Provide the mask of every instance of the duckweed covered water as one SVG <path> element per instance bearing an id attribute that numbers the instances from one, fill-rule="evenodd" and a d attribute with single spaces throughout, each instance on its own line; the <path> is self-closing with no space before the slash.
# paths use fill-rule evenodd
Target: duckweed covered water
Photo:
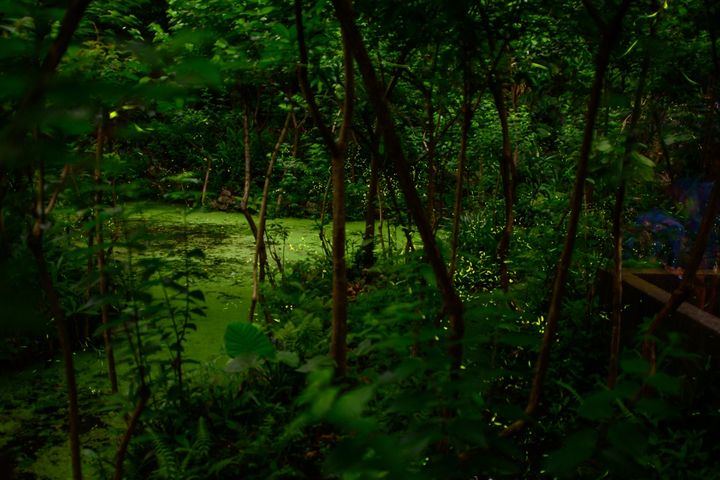
<path id="1" fill-rule="evenodd" d="M 193 380 L 193 371 L 205 375 L 209 369 L 219 374 L 228 358 L 223 351 L 223 335 L 228 322 L 247 320 L 252 283 L 253 236 L 242 214 L 216 211 L 189 210 L 180 206 L 152 204 L 135 204 L 125 207 L 129 225 L 144 226 L 149 233 L 144 257 L 161 257 L 170 262 L 181 261 L 183 252 L 198 248 L 204 255 L 201 264 L 207 278 L 194 280 L 194 287 L 204 292 L 207 317 L 196 318 L 197 330 L 188 334 L 184 356 L 198 363 L 187 364 L 188 378 Z M 67 400 L 61 361 L 57 359 L 39 360 L 20 371 L 0 374 L 0 478 L 64 480 L 71 477 L 67 431 Z M 121 391 L 128 387 L 128 360 L 121 355 L 117 358 L 121 392 L 102 417 L 86 415 L 90 405 L 107 396 L 108 387 L 103 352 L 91 347 L 74 355 L 79 389 L 84 473 L 86 478 L 98 478 L 98 457 L 111 458 L 120 434 L 124 428 L 124 419 L 117 413 L 125 399 Z M 268 229 L 276 244 L 275 249 L 285 262 L 301 260 L 322 254 L 317 220 L 287 218 L 268 221 Z M 357 246 L 361 243 L 362 222 L 348 223 L 348 242 Z M 122 255 L 127 254 L 119 249 L 113 254 Z M 325 231 L 329 239 L 330 226 Z"/>

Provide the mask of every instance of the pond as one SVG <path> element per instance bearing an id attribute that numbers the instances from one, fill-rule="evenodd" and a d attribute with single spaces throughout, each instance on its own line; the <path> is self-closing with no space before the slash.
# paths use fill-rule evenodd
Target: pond
<path id="1" fill-rule="evenodd" d="M 207 278 L 194 280 L 193 287 L 203 291 L 206 302 L 206 317 L 196 318 L 197 330 L 189 333 L 185 346 L 185 357 L 196 362 L 187 365 L 188 378 L 201 380 L 209 371 L 220 372 L 228 359 L 223 350 L 223 335 L 228 322 L 247 320 L 251 293 L 254 240 L 243 214 L 217 211 L 188 210 L 180 206 L 153 204 L 133 204 L 125 207 L 129 225 L 146 227 L 149 233 L 145 256 L 158 256 L 170 262 L 181 260 L 183 251 L 199 249 L 205 254 L 200 264 Z M 26 365 L 22 370 L 6 372 L 0 375 L 0 478 L 37 479 L 66 479 L 71 477 L 66 430 L 66 396 L 61 361 L 56 358 L 46 362 L 39 361 Z M 116 397 L 118 409 L 111 409 L 101 416 L 83 414 L 83 410 L 107 394 L 108 384 L 102 351 L 89 347 L 75 353 L 75 363 L 80 391 L 81 437 L 85 478 L 93 478 L 93 466 L 98 452 L 107 457 L 114 449 L 125 421 L 115 412 L 122 410 L 123 395 Z M 275 250 L 286 263 L 306 259 L 322 254 L 318 221 L 287 218 L 268 220 L 268 230 L 276 241 Z M 118 349 L 120 353 L 117 359 L 121 392 L 128 387 L 128 359 L 122 357 L 123 349 Z M 361 243 L 362 222 L 353 222 L 348 225 L 348 243 L 356 246 Z M 128 254 L 119 249 L 113 254 L 120 256 Z M 326 236 L 330 237 L 330 227 L 326 226 Z"/>

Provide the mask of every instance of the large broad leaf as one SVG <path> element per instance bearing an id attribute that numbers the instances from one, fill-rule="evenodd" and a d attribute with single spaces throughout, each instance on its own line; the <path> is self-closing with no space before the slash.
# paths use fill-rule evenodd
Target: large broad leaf
<path id="1" fill-rule="evenodd" d="M 250 370 L 256 370 L 260 368 L 264 362 L 263 360 L 259 358 L 257 354 L 253 353 L 239 355 L 228 361 L 224 369 L 226 372 L 233 373 L 243 373 Z"/>
<path id="2" fill-rule="evenodd" d="M 253 324 L 248 323 L 234 322 L 227 326 L 224 338 L 226 351 L 229 356 L 234 357 L 251 354 L 255 354 L 259 358 L 273 358 L 275 355 L 275 348 L 263 331 Z"/>
<path id="3" fill-rule="evenodd" d="M 578 467 L 585 461 L 591 458 L 596 446 L 597 440 L 597 431 L 588 429 L 573 434 L 568 437 L 564 443 L 563 447 L 549 454 L 546 460 L 545 465 L 547 472 L 553 475 L 564 476 L 576 476 Z"/>

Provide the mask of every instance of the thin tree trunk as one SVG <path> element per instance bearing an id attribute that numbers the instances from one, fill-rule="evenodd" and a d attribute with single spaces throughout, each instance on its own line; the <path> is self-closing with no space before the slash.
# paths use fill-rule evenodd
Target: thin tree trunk
<path id="1" fill-rule="evenodd" d="M 244 168 L 244 183 L 243 196 L 240 204 L 240 208 L 246 220 L 255 240 L 257 246 L 258 238 L 258 228 L 248 207 L 252 178 L 252 147 L 250 139 L 249 107 L 244 100 L 243 121 Z M 267 251 L 263 240 L 259 256 L 260 276 L 262 281 L 265 277 L 265 273 L 268 269 Z"/>
<path id="2" fill-rule="evenodd" d="M 429 136 L 426 149 L 428 182 L 427 187 L 427 212 L 428 220 L 433 227 L 437 224 L 436 208 L 437 206 L 437 179 L 438 169 L 436 165 L 436 138 L 434 112 L 432 101 L 432 90 L 425 91 L 426 115 L 426 123 L 428 124 Z"/>
<path id="3" fill-rule="evenodd" d="M 128 425 L 122 437 L 116 454 L 113 480 L 122 480 L 123 463 L 126 456 L 130 441 L 139 421 L 140 416 L 144 410 L 150 395 L 150 391 L 148 387 L 143 384 L 140 389 L 138 401 L 128 423 Z"/>
<path id="4" fill-rule="evenodd" d="M 319 237 L 324 254 L 326 258 L 331 258 L 332 254 L 328 246 L 329 244 L 325 235 L 325 217 L 327 210 L 328 199 L 332 185 L 332 173 L 330 170 L 324 191 L 323 196 L 320 213 L 319 224 Z"/>
<path id="5" fill-rule="evenodd" d="M 622 257 L 622 244 L 623 240 L 622 225 L 624 202 L 626 186 L 625 177 L 625 166 L 631 157 L 638 135 L 637 127 L 641 116 L 642 104 L 646 81 L 650 66 L 650 52 L 646 49 L 644 56 L 638 83 L 635 93 L 633 107 L 629 123 L 621 174 L 615 196 L 615 204 L 613 210 L 613 262 L 614 260 L 611 323 L 611 343 L 608 374 L 608 388 L 614 388 L 617 382 L 622 324 L 622 309 L 623 301 L 622 276 L 623 272 Z M 656 21 L 651 25 L 650 36 L 654 40 L 656 29 Z"/>
<path id="6" fill-rule="evenodd" d="M 247 205 L 249 200 L 251 186 L 252 174 L 251 166 L 252 160 L 252 153 L 249 129 L 249 118 L 248 105 L 245 104 L 243 114 L 243 134 L 244 156 L 244 188 L 240 206 L 241 209 L 255 238 L 257 238 L 257 227 L 251 214 L 249 213 Z"/>
<path id="7" fill-rule="evenodd" d="M 88 279 L 92 276 L 98 259 L 92 255 L 87 255 L 86 272 Z M 90 252 L 94 249 L 96 235 L 94 229 L 89 229 L 86 233 L 87 237 L 87 251 Z M 83 331 L 83 338 L 87 339 L 91 337 L 90 326 L 90 320 L 87 316 L 84 320 Z M 92 283 L 88 283 L 86 290 L 86 301 L 90 301 L 93 294 L 93 287 Z M 84 217 L 84 221 L 89 219 L 89 215 Z"/>
<path id="8" fill-rule="evenodd" d="M 378 211 L 379 221 L 378 230 L 381 249 L 384 256 L 386 254 L 384 238 L 383 232 L 384 218 L 383 207 L 384 207 L 382 191 L 378 184 L 377 194 L 378 204 Z"/>
<path id="9" fill-rule="evenodd" d="M 453 226 L 451 242 L 451 258 L 450 262 L 449 275 L 452 281 L 456 268 L 458 247 L 458 243 L 460 228 L 460 219 L 462 212 L 462 198 L 464 173 L 467 157 L 467 150 L 468 136 L 471 125 L 473 113 L 471 103 L 471 69 L 467 55 L 467 47 L 464 47 L 463 60 L 464 73 L 463 92 L 463 119 L 457 170 L 456 175 L 456 184 L 453 213 Z"/>
<path id="10" fill-rule="evenodd" d="M 345 226 L 346 220 L 345 201 L 344 149 L 339 155 L 333 155 L 332 160 L 333 195 L 333 270 L 332 293 L 333 302 L 332 307 L 332 332 L 330 353 L 336 364 L 336 373 L 338 377 L 343 377 L 347 369 L 347 362 L 346 358 L 347 352 L 346 342 L 347 330 L 347 271 L 345 257 L 345 245 L 346 237 Z M 346 60 L 349 64 L 349 69 L 352 69 L 352 59 L 346 54 Z M 346 95 L 350 95 L 349 91 Z"/>
<path id="11" fill-rule="evenodd" d="M 692 289 L 698 269 L 706 251 L 708 240 L 716 217 L 720 209 L 720 181 L 715 177 L 709 201 L 706 207 L 687 268 L 685 270 L 681 283 L 674 291 L 663 307 L 657 314 L 649 326 L 643 342 L 643 354 L 651 362 L 651 373 L 656 372 L 656 359 L 655 344 L 653 337 L 662 323 L 671 316 L 689 295 Z"/>
<path id="12" fill-rule="evenodd" d="M 411 168 L 405 157 L 400 140 L 397 134 L 382 86 L 379 81 L 359 30 L 355 22 L 351 3 L 347 0 L 332 0 L 335 11 L 348 45 L 349 49 L 356 61 L 385 139 L 385 143 L 389 158 L 393 159 L 399 183 L 405 197 L 408 208 L 417 226 L 424 245 L 425 256 L 433 269 L 443 300 L 445 312 L 448 316 L 450 324 L 450 342 L 449 353 L 454 374 L 458 374 L 462 361 L 462 343 L 464 328 L 462 303 L 453 286 L 433 233 L 432 226 L 429 222 L 411 176 Z"/>
<path id="13" fill-rule="evenodd" d="M 342 35 L 344 62 L 345 86 L 342 123 L 337 140 L 333 139 L 332 133 L 322 119 L 313 92 L 310 87 L 307 71 L 308 55 L 305 43 L 302 16 L 302 0 L 296 0 L 295 5 L 296 23 L 301 62 L 298 68 L 298 79 L 312 116 L 331 155 L 331 164 L 333 191 L 333 232 L 332 331 L 330 354 L 335 361 L 337 378 L 345 375 L 347 367 L 346 363 L 347 347 L 346 343 L 347 327 L 347 277 L 345 257 L 345 196 L 344 161 L 354 102 L 354 84 L 353 65 L 347 32 L 343 28 Z"/>
<path id="14" fill-rule="evenodd" d="M 100 212 L 102 200 L 101 180 L 102 176 L 101 170 L 104 145 L 104 111 L 101 111 L 101 118 L 98 125 L 96 144 L 96 162 L 94 174 L 94 179 L 96 188 L 95 195 L 96 224 L 95 229 L 97 252 L 97 264 L 99 279 L 99 291 L 101 299 L 100 311 L 103 328 L 103 338 L 109 379 L 112 393 L 118 393 L 118 383 L 112 339 L 112 334 L 109 324 L 109 307 L 107 303 L 108 285 L 108 278 L 106 268 L 106 253 L 104 245 L 103 219 Z"/>
<path id="15" fill-rule="evenodd" d="M 68 396 L 69 437 L 73 480 L 82 480 L 79 434 L 79 418 L 77 389 L 72 352 L 66 319 L 58 295 L 47 267 L 43 245 L 43 225 L 45 221 L 45 209 L 43 193 L 44 187 L 44 165 L 40 159 L 39 172 L 40 185 L 37 192 L 36 217 L 32 230 L 28 238 L 28 246 L 35 258 L 41 287 L 44 291 L 58 331 L 58 336 L 62 351 Z M 42 101 L 48 83 L 54 74 L 91 0 L 73 0 L 64 13 L 57 36 L 51 45 L 43 61 L 37 78 L 25 95 L 19 105 L 11 127 L 10 138 L 19 142 L 24 138 L 29 122 L 28 113 Z"/>
<path id="16" fill-rule="evenodd" d="M 292 115 L 291 111 L 287 116 L 272 153 L 268 165 L 265 177 L 258 223 L 257 228 L 256 245 L 253 263 L 253 285 L 251 303 L 249 315 L 249 322 L 253 321 L 257 303 L 262 300 L 259 290 L 259 283 L 261 279 L 258 271 L 262 252 L 266 251 L 264 238 L 265 234 L 266 217 L 269 189 L 272 172 L 281 147 L 287 133 Z M 268 310 L 265 310 L 266 320 L 271 321 Z"/>
<path id="17" fill-rule="evenodd" d="M 616 43 L 620 33 L 623 19 L 632 0 L 624 0 L 608 25 L 601 24 L 601 41 L 595 61 L 595 72 L 593 84 L 589 99 L 583 136 L 571 200 L 566 237 L 554 280 L 551 300 L 542 343 L 536 364 L 532 385 L 525 411 L 527 417 L 534 415 L 539 405 L 545 378 L 549 365 L 550 352 L 552 347 L 560 315 L 565 286 L 574 247 L 580 213 L 582 208 L 584 184 L 586 180 L 594 130 L 606 71 L 609 63 L 611 51 Z M 523 429 L 526 423 L 526 419 L 519 419 L 504 430 L 503 434 L 508 435 Z M 594 8 L 584 1 L 594 14 Z"/>
<path id="18" fill-rule="evenodd" d="M 52 279 L 48 271 L 42 244 L 42 237 L 41 228 L 38 224 L 34 229 L 28 240 L 28 244 L 35 258 L 41 287 L 44 291 L 56 325 L 60 347 L 62 351 L 68 398 L 68 409 L 70 448 L 73 479 L 78 480 L 82 479 L 81 466 L 79 430 L 79 415 L 77 387 L 74 366 L 72 347 L 68 331 L 68 327 L 57 291 L 52 283 Z"/>
<path id="19" fill-rule="evenodd" d="M 203 206 L 205 205 L 207 190 L 209 182 L 210 175 L 212 167 L 212 159 L 209 155 L 207 158 L 207 163 L 206 172 L 202 189 L 201 198 L 201 205 Z"/>
<path id="20" fill-rule="evenodd" d="M 707 30 L 710 42 L 710 58 L 713 68 L 709 78 L 705 96 L 707 107 L 704 124 L 703 142 L 704 160 L 706 174 L 717 179 L 720 175 L 720 165 L 717 158 L 720 154 L 720 142 L 717 135 L 718 115 L 718 82 L 720 82 L 720 55 L 718 52 L 717 41 L 718 37 L 717 22 L 710 20 L 707 24 Z M 709 19 L 717 18 L 717 13 L 720 9 L 717 5 L 717 3 L 710 0 L 704 0 L 705 13 Z M 713 11 L 713 4 L 715 4 L 715 11 Z"/>
<path id="21" fill-rule="evenodd" d="M 402 231 L 405 238 L 405 244 L 404 253 L 415 252 L 415 247 L 412 238 L 412 225 L 413 219 L 411 214 L 403 215 L 403 209 L 401 209 L 397 197 L 395 193 L 395 189 L 391 187 L 393 183 L 389 175 L 386 171 L 385 176 L 385 181 L 388 186 L 388 191 L 390 195 L 390 202 L 397 215 L 397 221 Z M 397 248 L 397 242 L 395 237 L 393 237 L 394 246 Z M 388 233 L 388 242 L 390 241 L 390 237 Z M 388 227 L 389 229 L 390 222 L 388 222 Z"/>
<path id="22" fill-rule="evenodd" d="M 21 117 L 28 112 L 28 110 L 39 103 L 44 95 L 48 83 L 54 74 L 71 41 L 74 34 L 91 0 L 73 0 L 68 7 L 61 22 L 58 35 L 51 45 L 49 50 L 43 60 L 37 80 L 31 87 L 24 97 L 19 106 L 17 112 L 16 119 L 20 119 L 21 125 L 25 119 Z M 23 126 L 16 124 L 16 128 L 23 128 Z"/>
<path id="23" fill-rule="evenodd" d="M 505 222 L 502 235 L 497 250 L 500 274 L 500 284 L 502 291 L 508 292 L 510 281 L 507 260 L 513 229 L 514 216 L 513 209 L 515 184 L 514 165 L 508 121 L 508 113 L 502 85 L 496 78 L 491 85 L 492 94 L 501 125 L 502 135 L 502 154 L 500 164 L 500 170 L 502 181 L 505 209 Z"/>
<path id="24" fill-rule="evenodd" d="M 381 134 L 376 120 L 372 129 L 370 141 L 370 153 L 371 157 L 370 166 L 370 176 L 368 188 L 368 198 L 366 207 L 365 222 L 365 229 L 363 238 L 361 266 L 368 268 L 375 264 L 375 256 L 374 252 L 375 246 L 375 199 L 379 196 L 380 160 L 385 160 L 380 152 L 380 148 Z M 398 69 L 391 78 L 385 92 L 385 97 L 388 98 L 396 85 L 400 76 L 400 70 Z M 401 63 L 404 59 L 407 53 L 403 53 L 400 58 L 396 63 Z M 382 235 L 382 223 L 380 229 L 380 235 Z"/>
<path id="25" fill-rule="evenodd" d="M 363 238 L 361 262 L 361 267 L 366 268 L 371 267 L 375 262 L 374 245 L 376 212 L 375 211 L 375 200 L 378 194 L 379 172 L 379 157 L 373 152 L 377 149 L 372 149 L 370 153 L 370 176 L 369 180 L 367 198 L 365 218 L 365 226 Z M 375 141 L 375 138 L 370 141 Z"/>
<path id="26" fill-rule="evenodd" d="M 625 183 L 624 179 L 620 179 L 621 182 L 616 191 L 615 198 L 615 203 L 613 211 L 613 225 L 612 229 L 613 239 L 613 256 L 614 266 L 612 284 L 611 340 L 608 380 L 608 388 L 614 388 L 617 382 L 622 322 L 622 298 L 623 293 L 622 284 L 622 217 L 625 192 Z"/>
<path id="27" fill-rule="evenodd" d="M 28 239 L 28 246 L 35 259 L 41 287 L 45 293 L 51 314 L 57 329 L 59 343 L 62 351 L 68 398 L 68 413 L 72 471 L 74 480 L 82 479 L 79 432 L 79 418 L 78 397 L 72 348 L 65 313 L 61 305 L 59 296 L 47 267 L 43 244 L 43 226 L 45 222 L 45 210 L 43 192 L 45 187 L 43 162 L 41 159 L 38 173 L 39 183 L 37 190 L 37 200 L 35 208 L 36 218 L 34 225 Z"/>

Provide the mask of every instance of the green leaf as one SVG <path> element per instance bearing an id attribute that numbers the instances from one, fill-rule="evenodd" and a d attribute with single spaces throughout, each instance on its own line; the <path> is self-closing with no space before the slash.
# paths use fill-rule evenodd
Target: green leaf
<path id="1" fill-rule="evenodd" d="M 606 153 L 612 151 L 613 147 L 613 146 L 609 141 L 607 138 L 600 138 L 596 143 L 596 148 L 598 151 Z"/>
<path id="2" fill-rule="evenodd" d="M 582 416 L 591 420 L 601 420 L 611 417 L 614 412 L 614 393 L 606 390 L 594 393 L 585 398 L 579 408 L 578 413 Z"/>
<path id="3" fill-rule="evenodd" d="M 363 411 L 374 394 L 375 387 L 371 385 L 367 385 L 353 390 L 343 395 L 338 399 L 333 408 L 333 412 L 336 418 L 357 418 L 361 417 Z"/>
<path id="4" fill-rule="evenodd" d="M 647 383 L 660 392 L 673 395 L 677 395 L 680 391 L 682 382 L 679 378 L 671 376 L 662 372 L 655 373 L 657 374 L 652 375 L 647 378 Z"/>
<path id="5" fill-rule="evenodd" d="M 296 352 L 286 351 L 279 351 L 276 356 L 276 360 L 281 363 L 285 364 L 292 368 L 297 368 L 299 364 L 299 356 Z"/>
<path id="6" fill-rule="evenodd" d="M 632 151 L 632 157 L 634 160 L 642 165 L 647 166 L 645 167 L 655 168 L 656 165 L 652 160 L 636 151 Z"/>
<path id="7" fill-rule="evenodd" d="M 303 365 L 295 370 L 301 373 L 308 373 L 325 369 L 333 366 L 333 362 L 328 356 L 324 355 L 319 355 L 314 357 L 309 360 Z"/>
<path id="8" fill-rule="evenodd" d="M 610 426 L 608 430 L 608 440 L 613 446 L 634 456 L 638 456 L 642 454 L 647 445 L 647 437 L 640 429 L 640 424 L 629 422 L 620 422 Z"/>
<path id="9" fill-rule="evenodd" d="M 681 71 L 681 73 L 686 80 L 693 85 L 698 86 L 701 84 L 694 80 L 693 80 L 683 71 Z"/>
<path id="10" fill-rule="evenodd" d="M 644 377 L 650 370 L 650 365 L 648 361 L 640 357 L 635 358 L 625 358 L 621 359 L 620 364 L 623 371 L 632 374 L 638 375 Z"/>
<path id="11" fill-rule="evenodd" d="M 629 47 L 621 56 L 621 58 L 629 54 L 634 48 L 638 43 L 638 40 L 635 40 Z"/>
<path id="12" fill-rule="evenodd" d="M 586 460 L 590 458 L 594 451 L 597 439 L 597 431 L 588 429 L 570 435 L 566 440 L 562 448 L 551 453 L 546 462 L 546 467 L 549 473 L 556 475 L 567 475 L 575 473 L 575 469 Z"/>
<path id="13" fill-rule="evenodd" d="M 192 58 L 186 60 L 176 67 L 176 79 L 181 85 L 194 86 L 220 86 L 222 83 L 222 78 L 220 70 L 218 66 L 214 64 L 209 60 L 202 58 Z"/>
<path id="14" fill-rule="evenodd" d="M 339 387 L 330 387 L 320 392 L 315 396 L 311 406 L 309 412 L 314 418 L 323 418 L 331 409 L 339 392 Z"/>
<path id="15" fill-rule="evenodd" d="M 248 371 L 248 370 L 259 369 L 263 363 L 263 361 L 256 353 L 249 353 L 240 355 L 228 361 L 224 368 L 224 372 L 235 373 L 242 373 Z"/>
<path id="16" fill-rule="evenodd" d="M 227 326 L 224 337 L 226 351 L 229 356 L 234 357 L 250 354 L 255 354 L 260 358 L 273 358 L 275 355 L 275 348 L 263 331 L 254 325 L 249 323 L 233 322 Z"/>
<path id="17" fill-rule="evenodd" d="M 660 420 L 677 417 L 677 409 L 673 407 L 663 400 L 658 398 L 642 398 L 637 403 L 635 407 L 636 411 L 645 415 L 652 420 Z"/>

